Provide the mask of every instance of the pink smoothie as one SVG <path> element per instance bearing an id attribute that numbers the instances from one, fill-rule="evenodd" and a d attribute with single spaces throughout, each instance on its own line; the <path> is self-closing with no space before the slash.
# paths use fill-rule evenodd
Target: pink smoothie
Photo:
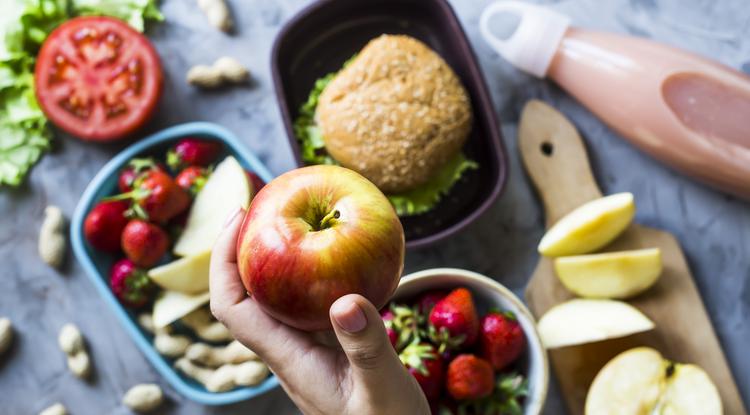
<path id="1" fill-rule="evenodd" d="M 735 70 L 692 54 L 639 38 L 569 28 L 565 34 L 546 74 L 620 134 L 651 155 L 678 169 L 727 191 L 750 198 L 750 78 Z"/>
<path id="2" fill-rule="evenodd" d="M 516 67 L 539 77 L 549 77 L 620 134 L 650 155 L 683 172 L 731 193 L 750 199 L 750 77 L 731 68 L 688 52 L 644 39 L 570 27 L 568 18 L 550 9 L 519 1 L 502 1 L 487 6 L 480 19 L 480 30 L 486 41 Z M 499 35 L 494 18 L 504 14 L 518 16 L 518 24 L 508 36 Z"/>

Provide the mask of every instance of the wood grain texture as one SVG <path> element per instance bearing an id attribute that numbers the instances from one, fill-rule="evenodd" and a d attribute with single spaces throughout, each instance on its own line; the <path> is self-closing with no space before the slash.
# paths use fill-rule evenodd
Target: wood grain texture
<path id="1" fill-rule="evenodd" d="M 677 240 L 669 233 L 645 226 L 633 224 L 603 251 L 613 251 L 657 247 L 661 249 L 664 268 L 663 274 L 653 287 L 628 302 L 643 312 L 655 322 L 657 329 L 624 338 L 550 350 L 550 358 L 569 410 L 571 414 L 582 414 L 588 389 L 595 376 L 604 364 L 621 352 L 637 346 L 649 346 L 661 351 L 666 358 L 679 362 L 696 363 L 707 371 L 719 388 L 726 414 L 745 414 L 746 412 L 729 368 Z M 575 128 L 563 115 L 541 101 L 530 101 L 523 110 L 519 130 L 519 147 L 524 164 L 544 202 L 548 228 L 563 216 L 583 203 L 602 196 L 594 180 L 583 143 Z M 550 307 L 575 297 L 560 283 L 554 272 L 551 259 L 542 257 L 533 274 L 526 292 L 526 298 L 533 313 L 539 319 Z"/>

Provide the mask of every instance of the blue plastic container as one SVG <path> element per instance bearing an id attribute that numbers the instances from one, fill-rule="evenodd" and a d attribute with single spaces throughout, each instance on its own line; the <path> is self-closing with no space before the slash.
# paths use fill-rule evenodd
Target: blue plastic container
<path id="1" fill-rule="evenodd" d="M 141 328 L 136 321 L 135 314 L 123 307 L 111 291 L 108 284 L 109 270 L 115 258 L 111 255 L 95 251 L 85 240 L 83 230 L 83 223 L 88 212 L 101 198 L 118 193 L 117 184 L 119 171 L 134 157 L 157 156 L 163 157 L 167 149 L 173 145 L 178 139 L 190 136 L 223 142 L 225 149 L 223 156 L 233 155 L 243 167 L 254 172 L 266 183 L 274 178 L 264 165 L 252 154 L 243 147 L 233 133 L 215 124 L 202 122 L 194 122 L 171 127 L 144 139 L 128 147 L 118 154 L 102 168 L 86 188 L 73 214 L 70 231 L 73 250 L 76 257 L 99 292 L 138 347 L 157 370 L 180 393 L 191 400 L 208 405 L 223 405 L 249 399 L 266 392 L 278 386 L 278 380 L 272 375 L 262 383 L 254 387 L 245 387 L 226 392 L 216 393 L 207 391 L 202 385 L 178 372 L 172 366 L 173 360 L 161 356 L 152 345 L 152 335 Z"/>

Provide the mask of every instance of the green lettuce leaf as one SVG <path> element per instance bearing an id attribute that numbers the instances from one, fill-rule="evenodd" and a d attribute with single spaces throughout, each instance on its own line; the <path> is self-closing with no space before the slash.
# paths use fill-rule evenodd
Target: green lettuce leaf
<path id="1" fill-rule="evenodd" d="M 4 60 L 8 58 L 28 57 L 34 58 L 41 45 L 52 30 L 71 16 L 71 0 L 5 0 L 14 17 L 4 22 L 0 32 L 4 34 L 4 46 L 9 56 L 0 56 Z"/>
<path id="2" fill-rule="evenodd" d="M 118 18 L 125 21 L 132 27 L 139 31 L 145 30 L 145 21 L 154 21 L 159 22 L 164 20 L 164 17 L 159 10 L 155 0 L 74 0 L 74 13 L 77 15 L 104 15 Z"/>
<path id="3" fill-rule="evenodd" d="M 386 195 L 399 216 L 409 216 L 425 213 L 434 208 L 443 196 L 447 194 L 466 171 L 478 168 L 478 164 L 466 158 L 463 153 L 459 153 L 452 159 L 427 183 L 413 190 L 399 194 Z M 300 108 L 298 117 L 294 121 L 294 132 L 300 146 L 302 160 L 307 164 L 339 164 L 327 153 L 321 131 L 315 120 L 315 111 L 321 94 L 337 73 L 333 72 L 326 75 L 316 81 L 307 100 Z M 354 58 L 353 57 L 344 63 L 345 68 Z"/>
<path id="4" fill-rule="evenodd" d="M 37 103 L 33 91 L 33 75 L 29 67 L 31 58 L 26 57 L 13 60 L 0 61 L 0 186 L 8 185 L 15 186 L 19 185 L 30 168 L 50 146 L 50 132 L 47 126 L 47 120 Z"/>
<path id="5" fill-rule="evenodd" d="M 336 75 L 335 71 L 326 75 L 316 81 L 312 90 L 306 102 L 300 107 L 299 114 L 294 123 L 294 131 L 300 145 L 301 156 L 304 162 L 308 164 L 337 164 L 335 160 L 325 151 L 325 145 L 320 128 L 317 125 L 315 121 L 315 112 L 320 95 L 325 88 Z"/>
<path id="6" fill-rule="evenodd" d="M 33 72 L 36 54 L 49 33 L 66 20 L 79 15 L 106 15 L 123 19 L 136 29 L 142 32 L 146 20 L 160 21 L 164 19 L 158 9 L 157 0 L 0 0 L 0 86 L 0 186 L 16 186 L 21 183 L 29 170 L 50 147 L 51 134 L 47 120 L 37 103 L 33 90 Z"/>
<path id="7" fill-rule="evenodd" d="M 466 158 L 463 153 L 459 153 L 444 166 L 443 166 L 433 178 L 425 184 L 415 189 L 399 194 L 388 194 L 386 195 L 399 216 L 410 216 L 428 212 L 435 207 L 442 197 L 447 194 L 466 171 L 476 169 L 480 166 L 477 163 Z"/>

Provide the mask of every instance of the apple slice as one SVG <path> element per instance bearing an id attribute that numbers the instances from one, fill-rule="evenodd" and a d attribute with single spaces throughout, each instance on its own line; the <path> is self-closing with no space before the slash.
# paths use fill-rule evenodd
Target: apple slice
<path id="1" fill-rule="evenodd" d="M 165 289 L 190 294 L 202 293 L 208 290 L 208 282 L 211 251 L 207 251 L 197 255 L 184 257 L 164 265 L 149 270 L 148 275 L 155 283 Z"/>
<path id="2" fill-rule="evenodd" d="M 152 320 L 156 329 L 161 329 L 183 317 L 198 308 L 209 302 L 209 292 L 206 292 L 194 295 L 190 295 L 179 292 L 164 290 L 156 300 L 153 307 Z"/>
<path id="3" fill-rule="evenodd" d="M 585 406 L 586 415 L 605 414 L 640 414 L 649 415 L 658 401 L 661 394 L 666 367 L 663 359 L 660 353 L 653 349 L 645 347 L 639 347 L 623 352 L 608 362 L 597 375 L 588 391 Z"/>
<path id="4" fill-rule="evenodd" d="M 676 364 L 664 359 L 658 351 L 647 347 L 638 347 L 621 353 L 608 362 L 596 376 L 588 392 L 585 407 L 586 415 L 610 414 L 631 415 L 651 414 L 708 415 L 721 415 L 722 405 L 717 389 L 705 372 L 697 366 L 690 364 Z"/>
<path id="5" fill-rule="evenodd" d="M 228 156 L 218 165 L 196 197 L 189 214 L 184 231 L 176 243 L 173 251 L 178 256 L 193 256 L 211 250 L 228 216 L 238 207 L 247 208 L 253 193 L 252 186 L 244 170 L 234 157 Z"/>
<path id="6" fill-rule="evenodd" d="M 662 414 L 707 415 L 720 415 L 723 411 L 721 399 L 717 389 L 706 372 L 701 368 L 692 364 L 675 364 L 673 375 L 668 378 L 666 389 L 657 407 Z"/>
<path id="7" fill-rule="evenodd" d="M 662 271 L 661 251 L 657 248 L 556 258 L 554 262 L 555 271 L 560 280 L 566 288 L 578 296 L 590 298 L 610 298 L 621 299 L 634 296 L 644 291 L 653 285 L 658 279 Z"/>
<path id="8" fill-rule="evenodd" d="M 629 226 L 635 213 L 634 199 L 632 193 L 619 193 L 588 202 L 577 208 L 562 218 L 549 229 L 539 243 L 538 250 L 542 255 L 553 257 L 584 254 L 592 252 L 604 246 L 615 238 Z"/>
<path id="9" fill-rule="evenodd" d="M 573 299 L 555 306 L 548 310 L 537 323 L 542 342 L 546 348 L 550 349 L 605 340 L 611 338 L 622 337 L 636 333 L 653 329 L 655 324 L 636 308 L 624 302 L 611 300 L 581 299 Z"/>

